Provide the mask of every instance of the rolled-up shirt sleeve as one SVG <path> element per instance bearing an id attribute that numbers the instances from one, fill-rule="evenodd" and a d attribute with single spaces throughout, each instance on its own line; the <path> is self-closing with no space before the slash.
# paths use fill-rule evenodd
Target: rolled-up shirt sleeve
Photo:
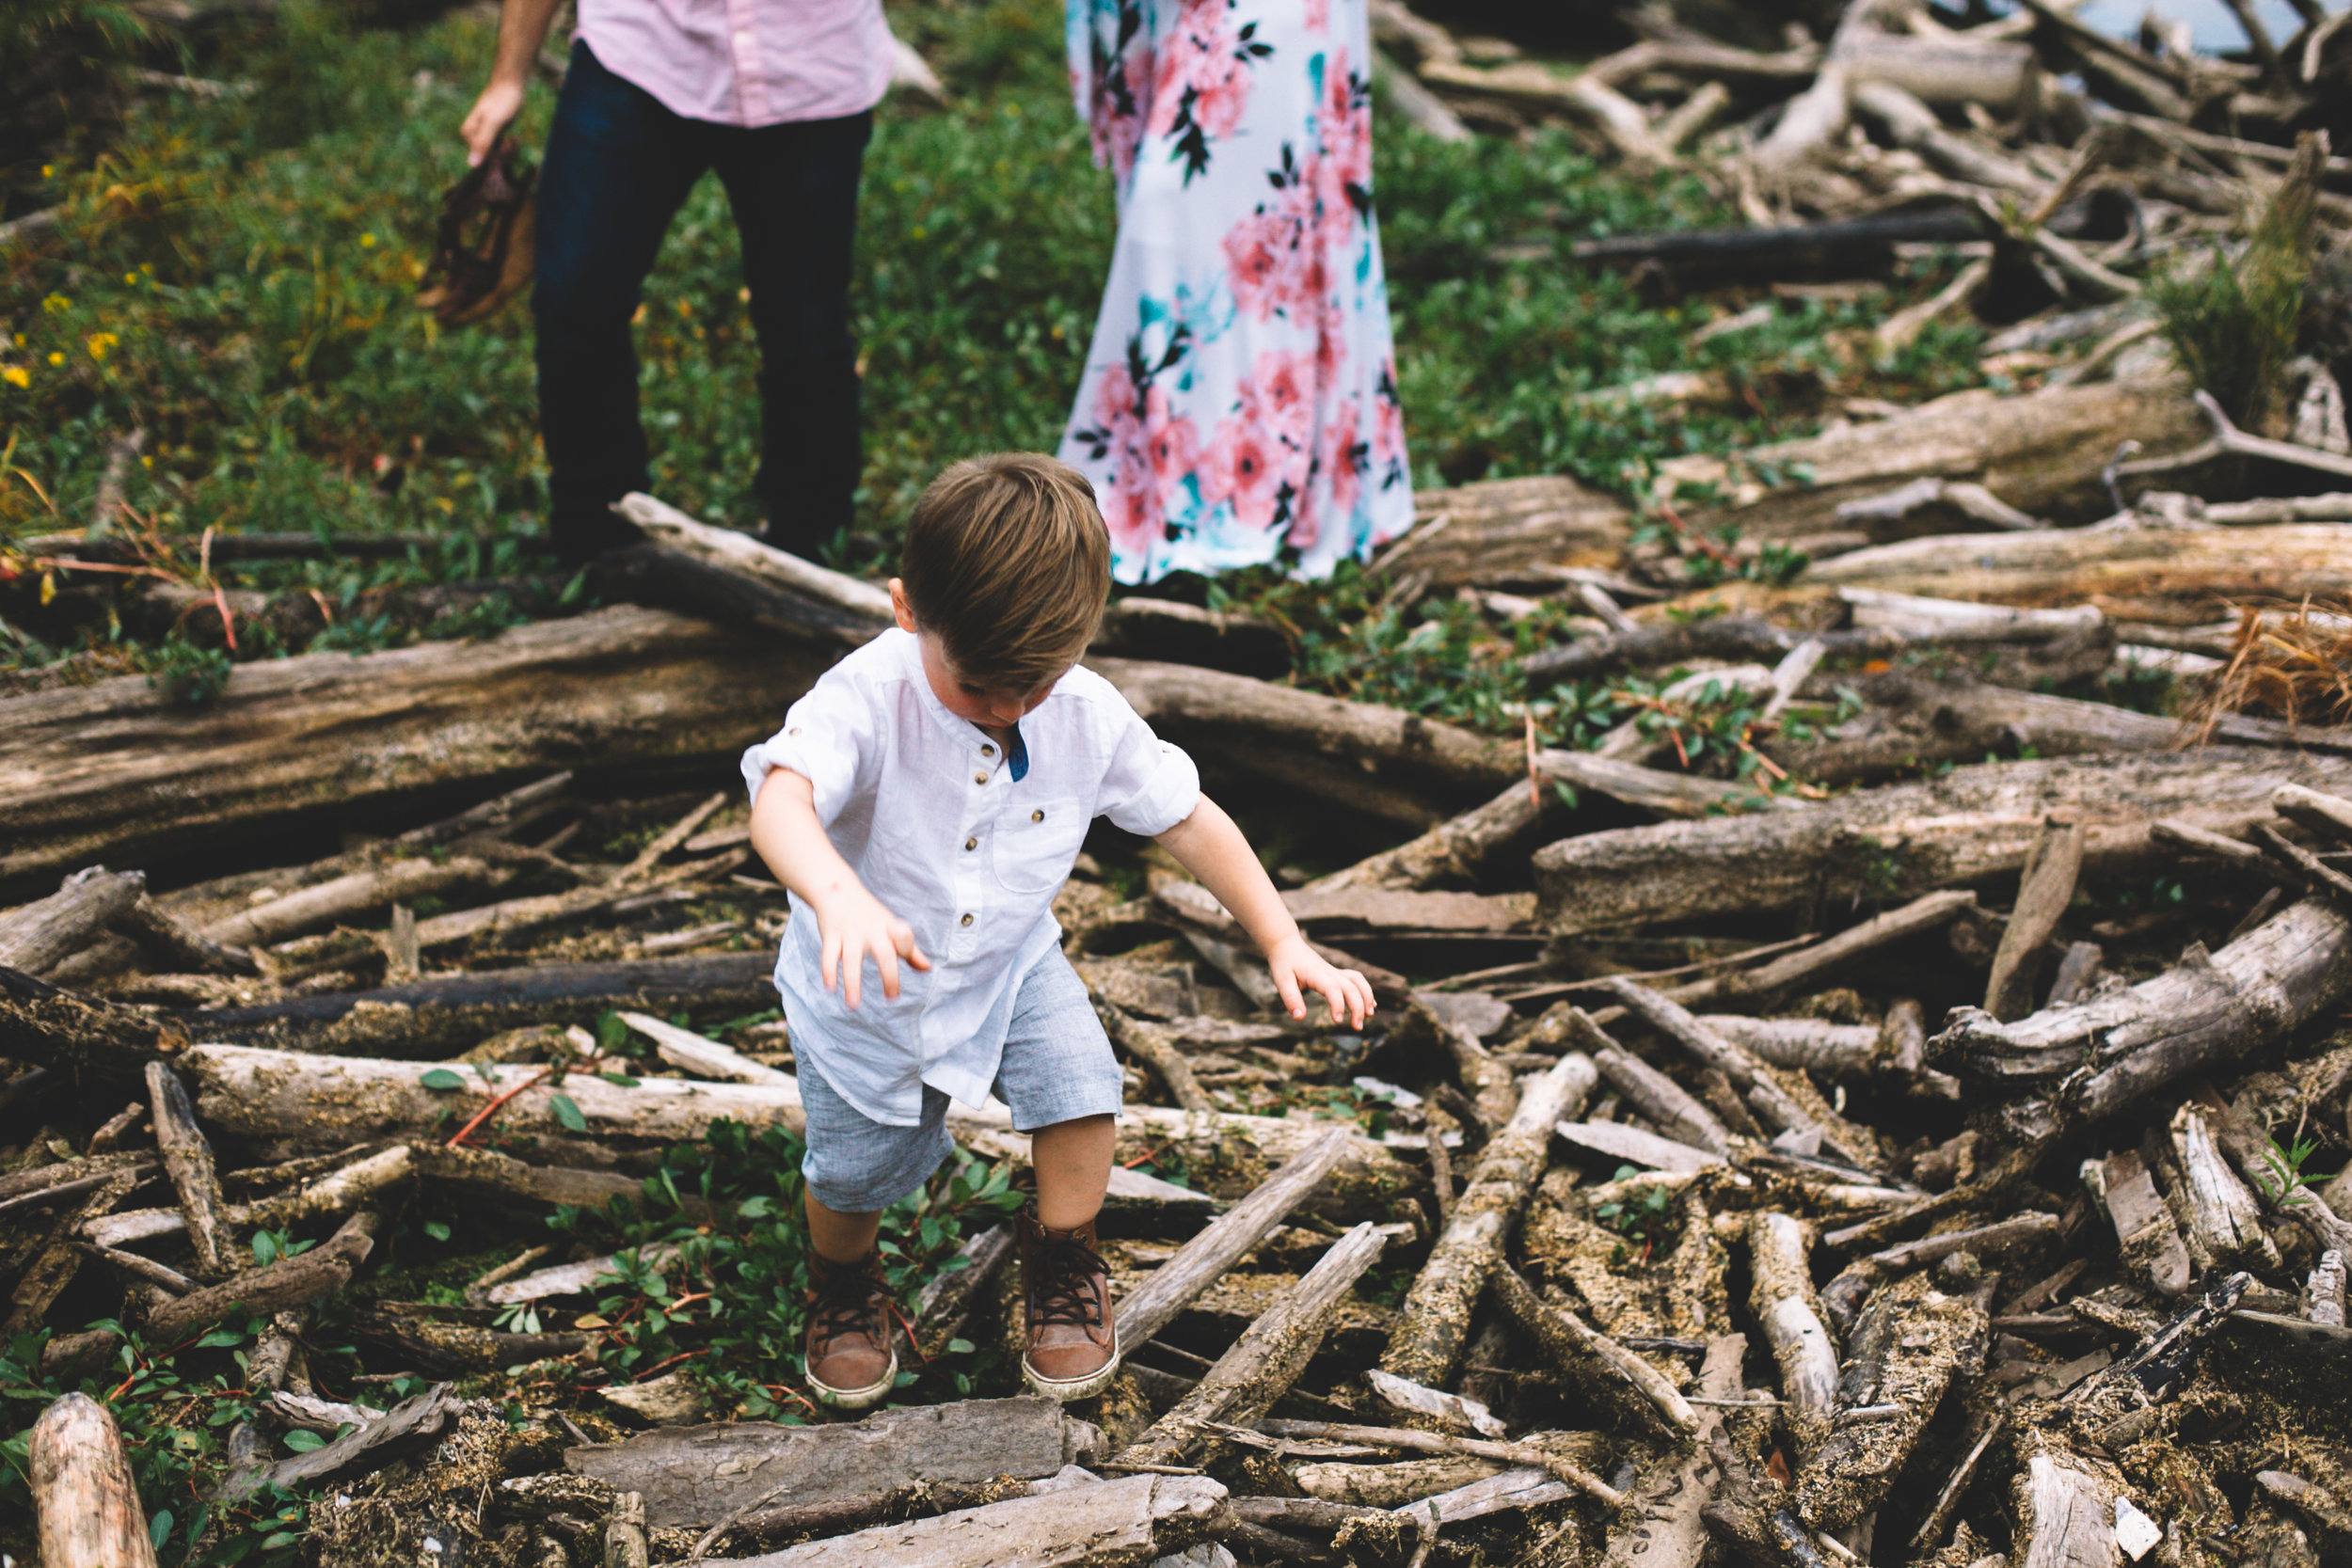
<path id="1" fill-rule="evenodd" d="M 1099 813 L 1123 831 L 1141 836 L 1153 837 L 1182 823 L 1192 815 L 1201 797 L 1197 765 L 1182 748 L 1159 738 L 1140 717 L 1126 709 L 1102 784 Z"/>
<path id="2" fill-rule="evenodd" d="M 830 827 L 850 800 L 874 750 L 873 707 L 866 694 L 856 689 L 853 680 L 837 670 L 827 673 L 787 711 L 784 725 L 773 736 L 744 751 L 740 766 L 754 805 L 771 768 L 786 768 L 810 780 L 814 792 L 814 808 L 821 824 Z"/>

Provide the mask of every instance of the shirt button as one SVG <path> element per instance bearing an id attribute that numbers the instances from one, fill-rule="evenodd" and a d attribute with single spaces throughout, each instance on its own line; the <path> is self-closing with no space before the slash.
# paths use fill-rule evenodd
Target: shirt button
<path id="1" fill-rule="evenodd" d="M 966 851 L 971 851 L 977 848 L 977 837 L 973 837 L 966 840 L 963 847 Z"/>
<path id="2" fill-rule="evenodd" d="M 974 921 L 974 915 L 968 912 L 961 916 L 960 925 L 966 927 L 970 927 Z"/>
<path id="3" fill-rule="evenodd" d="M 985 756 L 993 756 L 994 752 L 993 745 L 987 744 L 983 744 L 980 749 L 981 754 Z"/>
<path id="4" fill-rule="evenodd" d="M 985 784 L 988 781 L 988 774 L 984 772 L 976 772 L 973 779 L 976 784 Z"/>
<path id="5" fill-rule="evenodd" d="M 1031 817 L 1032 822 L 1041 822 L 1044 815 L 1041 809 L 1032 811 Z"/>

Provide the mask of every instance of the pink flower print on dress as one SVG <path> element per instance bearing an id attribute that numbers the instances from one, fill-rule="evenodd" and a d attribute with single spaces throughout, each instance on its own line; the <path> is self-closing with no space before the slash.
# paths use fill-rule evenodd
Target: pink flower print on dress
<path id="1" fill-rule="evenodd" d="M 1285 455 L 1279 443 L 1246 419 L 1235 417 L 1220 421 L 1214 439 L 1204 456 L 1200 481 L 1205 501 L 1231 501 L 1237 525 L 1261 531 L 1272 526 L 1278 507 Z"/>
<path id="2" fill-rule="evenodd" d="M 1353 514 L 1359 492 L 1364 452 L 1359 441 L 1359 406 L 1358 398 L 1350 397 L 1339 403 L 1327 417 L 1323 429 L 1322 468 L 1328 481 L 1331 501 L 1335 509 L 1343 515 Z"/>
<path id="3" fill-rule="evenodd" d="M 1302 448 L 1311 433 L 1317 381 L 1312 356 L 1272 349 L 1258 356 L 1252 376 L 1243 384 L 1239 393 L 1239 417 L 1269 431 L 1287 445 Z"/>

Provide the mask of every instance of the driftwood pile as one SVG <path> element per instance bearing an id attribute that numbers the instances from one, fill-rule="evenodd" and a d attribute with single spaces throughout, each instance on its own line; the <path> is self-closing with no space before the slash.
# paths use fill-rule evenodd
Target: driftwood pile
<path id="1" fill-rule="evenodd" d="M 1527 663 L 1531 687 L 1692 670 L 1595 751 L 1543 750 L 1254 679 L 1273 631 L 1244 618 L 1127 600 L 1095 661 L 1247 811 L 1343 816 L 1386 847 L 1285 895 L 1312 937 L 1374 976 L 1383 1011 L 1363 1037 L 1284 1020 L 1232 922 L 1200 889 L 1133 845 L 1098 841 L 1058 906 L 1072 952 L 1131 1076 L 1107 1228 L 1128 1368 L 1102 1400 L 1068 1408 L 992 1397 L 808 1427 L 720 1420 L 686 1373 L 601 1387 L 574 1311 L 611 1259 L 547 1259 L 534 1216 L 633 1192 L 662 1148 L 731 1120 L 794 1128 L 800 1099 L 766 976 L 787 906 L 749 853 L 737 793 L 709 791 L 758 721 L 883 617 L 878 591 L 632 497 L 645 544 L 607 569 L 607 592 L 653 603 L 514 631 L 485 645 L 243 667 L 215 709 L 178 713 L 133 681 L 7 702 L 8 874 L 64 883 L 0 916 L 0 1104 L 13 1148 L 0 1183 L 13 1333 L 51 1325 L 40 1370 L 63 1381 L 116 1364 L 126 1323 L 151 1347 L 186 1343 L 241 1307 L 269 1323 L 246 1375 L 262 1402 L 222 1495 L 334 1482 L 337 1509 L 311 1514 L 319 1561 L 375 1561 L 461 1540 L 469 1561 L 1587 1563 L 2312 1564 L 2352 1550 L 2352 1331 L 2344 1327 L 2352 1110 L 2352 735 L 2310 711 L 2237 712 L 2340 624 L 2260 601 L 2283 586 L 2352 590 L 2352 531 L 2332 496 L 2132 508 L 2102 527 L 1932 534 L 1836 555 L 1778 588 L 1739 579 L 1698 592 L 1593 506 L 1531 507 L 1541 481 L 1438 497 L 1391 564 L 1405 593 L 1466 592 L 1501 623 L 1561 595 L 1590 622 Z M 309 1314 L 363 1275 L 387 1220 L 421 1183 L 515 1217 L 515 1254 L 457 1306 L 384 1302 L 362 1320 L 365 1365 L 449 1380 L 388 1409 L 309 1375 Z M 50 1568 L 140 1560 L 147 1532 L 104 1408 L 79 1395 L 53 1404 L 29 1449 Z M 1009 1333 L 1003 1230 L 976 1235 L 954 1284 L 906 1305 L 919 1339 Z M 2164 665 L 2206 705 L 2201 724 L 2035 689 Z M 405 826 L 302 863 L 236 870 L 353 811 Z M 1715 777 L 1680 737 L 1725 692 L 1752 706 Z M 617 1015 L 663 1066 L 606 1079 L 589 1026 Z M 1018 1163 L 1025 1146 L 996 1106 L 957 1113 L 966 1148 Z M 543 1332 L 491 1328 L 492 1305 L 545 1303 Z M 258 1230 L 319 1243 L 257 1266 Z M 1835 480 L 1892 516 L 1867 467 Z M 280 1455 L 269 1424 L 334 1440 Z M 530 1363 L 525 1430 L 501 1410 Z M 726 718 L 697 682 L 735 681 Z"/>

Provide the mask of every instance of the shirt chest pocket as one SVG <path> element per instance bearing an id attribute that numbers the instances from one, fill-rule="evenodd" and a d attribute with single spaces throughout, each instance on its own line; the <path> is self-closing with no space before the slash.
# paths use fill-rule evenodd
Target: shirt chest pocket
<path id="1" fill-rule="evenodd" d="M 1053 890 L 1065 880 L 1082 846 L 1089 819 L 1074 797 L 1053 800 L 1022 801 L 1007 811 L 993 832 L 990 852 L 993 873 L 998 884 L 1014 893 L 1032 894 Z"/>

